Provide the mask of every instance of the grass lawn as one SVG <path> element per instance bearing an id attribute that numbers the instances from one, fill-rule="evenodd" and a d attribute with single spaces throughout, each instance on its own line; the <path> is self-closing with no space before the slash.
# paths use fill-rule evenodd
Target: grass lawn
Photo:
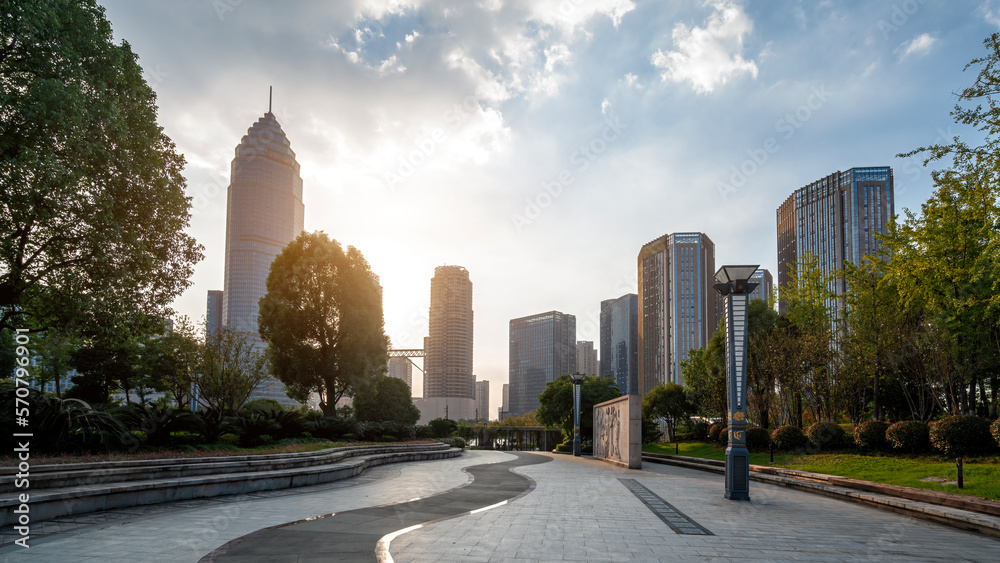
<path id="1" fill-rule="evenodd" d="M 775 454 L 772 464 L 768 453 L 750 453 L 750 463 L 840 476 L 889 484 L 982 497 L 987 499 L 1000 500 L 1000 456 L 989 456 L 964 459 L 964 489 L 959 489 L 953 482 L 957 479 L 955 461 L 938 455 L 923 455 L 907 456 L 895 454 L 862 453 L 847 450 L 843 452 L 795 455 L 791 454 Z M 680 442 L 679 455 L 709 459 L 724 460 L 725 448 L 707 442 Z M 674 444 L 666 444 L 648 444 L 643 446 L 643 452 L 674 454 Z M 926 481 L 920 479 L 935 479 Z"/>
<path id="2" fill-rule="evenodd" d="M 427 439 L 408 442 L 381 443 L 367 442 L 334 442 L 324 441 L 264 445 L 250 448 L 224 444 L 199 445 L 192 448 L 176 449 L 163 448 L 159 450 L 93 454 L 32 454 L 30 458 L 32 465 L 39 465 L 73 463 L 93 463 L 115 461 L 214 457 L 306 452 L 350 446 L 373 445 L 388 445 L 406 443 L 428 443 Z M 19 460 L 5 456 L 0 458 L 0 467 L 16 467 Z"/>

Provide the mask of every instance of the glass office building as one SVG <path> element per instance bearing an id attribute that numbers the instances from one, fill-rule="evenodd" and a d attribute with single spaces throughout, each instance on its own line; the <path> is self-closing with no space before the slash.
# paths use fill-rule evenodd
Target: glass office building
<path id="1" fill-rule="evenodd" d="M 574 316 L 555 311 L 510 320 L 509 367 L 509 416 L 516 416 L 534 411 L 539 407 L 538 396 L 545 390 L 546 384 L 562 376 L 576 371 L 576 320 Z"/>
<path id="2" fill-rule="evenodd" d="M 609 375 L 614 378 L 622 394 L 638 394 L 638 294 L 627 294 L 615 299 L 601 301 L 600 326 L 600 375 Z"/>
<path id="3" fill-rule="evenodd" d="M 435 274 L 431 281 L 431 289 L 429 315 L 429 334 L 425 341 L 423 398 L 460 398 L 475 400 L 475 377 L 473 371 L 473 286 L 467 270 L 460 266 L 440 266 L 435 269 Z"/>

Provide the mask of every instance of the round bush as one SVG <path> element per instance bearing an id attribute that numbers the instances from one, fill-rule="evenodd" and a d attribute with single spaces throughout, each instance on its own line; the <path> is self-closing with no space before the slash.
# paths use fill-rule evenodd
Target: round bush
<path id="1" fill-rule="evenodd" d="M 886 439 L 891 446 L 895 449 L 913 453 L 927 450 L 930 446 L 929 431 L 929 426 L 925 423 L 911 420 L 898 422 L 891 424 L 886 431 Z"/>
<path id="2" fill-rule="evenodd" d="M 719 433 L 717 439 L 720 444 L 724 445 L 728 445 L 729 435 L 728 437 L 729 432 L 727 428 L 723 428 Z"/>
<path id="3" fill-rule="evenodd" d="M 857 445 L 863 448 L 873 450 L 884 450 L 888 449 L 888 443 L 886 440 L 886 432 L 889 425 L 881 421 L 866 421 L 856 426 L 854 430 L 854 440 Z"/>
<path id="4" fill-rule="evenodd" d="M 797 449 L 803 447 L 808 443 L 808 439 L 801 429 L 795 426 L 790 425 L 787 425 L 776 428 L 771 435 L 771 439 L 777 449 L 788 451 Z"/>
<path id="5" fill-rule="evenodd" d="M 708 437 L 709 425 L 706 421 L 698 421 L 692 424 L 690 434 L 691 439 L 696 440 L 704 440 Z"/>
<path id="6" fill-rule="evenodd" d="M 994 439 L 999 446 L 1000 444 L 1000 418 L 996 419 L 991 426 L 991 433 Z"/>
<path id="7" fill-rule="evenodd" d="M 988 421 L 980 417 L 969 415 L 955 415 L 946 417 L 931 425 L 929 435 L 931 443 L 934 447 L 948 456 L 959 457 L 984 453 L 993 448 L 994 442 L 990 434 L 990 425 Z"/>
<path id="8" fill-rule="evenodd" d="M 755 452 L 767 451 L 771 441 L 770 433 L 766 429 L 758 427 L 750 427 L 745 431 L 746 443 L 748 450 Z"/>
<path id="9" fill-rule="evenodd" d="M 842 427 L 832 422 L 819 422 L 811 425 L 807 430 L 806 434 L 810 442 L 815 446 L 821 449 L 831 449 L 843 447 L 846 442 L 846 433 Z"/>
<path id="10" fill-rule="evenodd" d="M 707 437 L 709 441 L 717 441 L 720 432 L 728 427 L 723 423 L 715 423 L 710 426 L 707 433 Z"/>

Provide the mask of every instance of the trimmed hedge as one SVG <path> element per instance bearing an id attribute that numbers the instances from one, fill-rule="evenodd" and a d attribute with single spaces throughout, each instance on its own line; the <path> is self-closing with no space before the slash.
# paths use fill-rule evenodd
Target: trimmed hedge
<path id="1" fill-rule="evenodd" d="M 777 449 L 786 451 L 793 450 L 803 447 L 808 444 L 808 439 L 801 429 L 795 426 L 790 425 L 787 425 L 776 428 L 771 435 L 771 439 Z"/>
<path id="2" fill-rule="evenodd" d="M 846 433 L 842 427 L 832 422 L 817 422 L 808 427 L 806 434 L 811 444 L 822 450 L 834 449 L 843 447 L 846 443 Z"/>
<path id="3" fill-rule="evenodd" d="M 710 426 L 707 433 L 707 437 L 709 441 L 717 441 L 721 431 L 726 429 L 727 425 L 723 423 L 715 423 Z"/>
<path id="4" fill-rule="evenodd" d="M 856 426 L 854 430 L 854 440 L 857 445 L 863 448 L 873 450 L 885 450 L 890 446 L 886 440 L 886 432 L 889 425 L 881 421 L 866 421 Z"/>
<path id="5" fill-rule="evenodd" d="M 465 449 L 466 445 L 466 441 L 460 437 L 448 437 L 444 438 L 438 438 L 437 441 L 448 445 L 452 447 L 457 447 Z"/>
<path id="6" fill-rule="evenodd" d="M 993 449 L 995 443 L 990 434 L 990 424 L 986 419 L 970 415 L 952 415 L 931 424 L 929 434 L 931 443 L 936 449 L 949 456 L 959 457 L 984 453 Z"/>
<path id="7" fill-rule="evenodd" d="M 766 429 L 758 427 L 749 427 L 746 431 L 746 444 L 749 451 L 756 452 L 760 452 L 767 451 L 771 441 L 770 433 Z"/>
<path id="8" fill-rule="evenodd" d="M 928 450 L 930 445 L 929 430 L 929 425 L 920 421 L 902 421 L 891 424 L 886 431 L 886 439 L 893 448 L 911 453 L 915 453 Z"/>

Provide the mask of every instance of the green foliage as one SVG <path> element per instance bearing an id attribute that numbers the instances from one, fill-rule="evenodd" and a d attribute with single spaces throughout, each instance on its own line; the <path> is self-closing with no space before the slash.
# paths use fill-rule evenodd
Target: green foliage
<path id="1" fill-rule="evenodd" d="M 463 438 L 457 437 L 446 437 L 444 438 L 438 438 L 437 441 L 448 445 L 454 447 L 465 449 L 467 443 Z"/>
<path id="2" fill-rule="evenodd" d="M 720 430 L 716 440 L 720 445 L 724 445 L 728 444 L 729 438 L 729 433 L 728 426 Z"/>
<path id="3" fill-rule="evenodd" d="M 705 348 L 690 350 L 687 358 L 681 364 L 681 372 L 688 398 L 700 415 L 708 417 L 724 417 L 727 410 L 724 321 L 720 321 L 719 329 L 713 334 Z"/>
<path id="4" fill-rule="evenodd" d="M 322 232 L 312 233 L 303 232 L 274 259 L 266 282 L 267 292 L 259 304 L 259 326 L 261 336 L 268 345 L 271 373 L 284 383 L 294 398 L 304 402 L 311 391 L 320 395 L 320 405 L 326 415 L 336 415 L 335 402 L 346 394 L 351 394 L 372 378 L 386 371 L 388 340 L 384 332 L 381 293 L 377 278 L 360 251 L 350 245 L 345 253 L 339 243 Z M 401 413 L 395 419 L 404 420 L 411 413 Z"/>
<path id="5" fill-rule="evenodd" d="M 121 408 L 117 413 L 117 418 L 130 430 L 140 430 L 145 433 L 149 445 L 160 446 L 170 444 L 171 433 L 195 431 L 203 421 L 199 416 L 186 410 L 148 404 L 143 405 L 135 404 Z"/>
<path id="6" fill-rule="evenodd" d="M 457 422 L 450 419 L 437 418 L 430 421 L 428 425 L 433 433 L 433 437 L 438 438 L 443 438 L 451 436 L 457 429 Z"/>
<path id="7" fill-rule="evenodd" d="M 546 385 L 546 389 L 539 395 L 540 408 L 534 413 L 537 421 L 546 426 L 559 426 L 566 436 L 573 436 L 573 384 L 570 375 L 563 375 Z M 581 383 L 581 406 L 580 429 L 582 441 L 593 441 L 593 409 L 594 405 L 619 397 L 621 393 L 612 377 L 586 376 Z"/>
<path id="8" fill-rule="evenodd" d="M 679 420 L 685 418 L 693 412 L 694 408 L 687 398 L 687 394 L 682 386 L 674 382 L 670 382 L 664 385 L 659 385 L 650 390 L 642 400 L 642 414 L 643 418 L 662 419 L 665 423 L 668 439 L 672 440 L 675 435 L 675 430 Z"/>
<path id="9" fill-rule="evenodd" d="M 262 414 L 256 413 L 252 413 L 238 416 L 233 419 L 231 428 L 239 435 L 239 442 L 242 447 L 252 447 L 264 443 L 264 436 L 267 435 L 270 439 L 270 433 L 279 430 L 280 426 L 276 421 Z"/>
<path id="10" fill-rule="evenodd" d="M 969 415 L 953 415 L 944 418 L 931 424 L 929 434 L 930 442 L 936 449 L 949 456 L 958 457 L 981 454 L 993 450 L 995 443 L 990 434 L 990 422 L 980 417 Z"/>
<path id="11" fill-rule="evenodd" d="M 190 199 L 185 193 L 184 160 L 156 121 L 155 97 L 128 42 L 115 44 L 110 23 L 95 0 L 63 1 L 28 0 L 5 3 L 0 28 L 4 47 L 0 63 L 0 132 L 0 233 L 0 327 L 31 326 L 39 328 L 78 326 L 105 337 L 140 331 L 152 317 L 162 317 L 170 303 L 189 285 L 194 263 L 202 258 L 202 248 L 185 230 L 190 220 Z"/>
<path id="12" fill-rule="evenodd" d="M 645 444 L 658 442 L 660 440 L 662 433 L 659 428 L 659 424 L 655 421 L 644 416 L 641 420 L 641 425 L 642 443 Z"/>
<path id="13" fill-rule="evenodd" d="M 390 435 L 382 435 L 380 441 L 385 442 L 392 442 L 399 441 L 397 440 L 399 439 L 394 436 Z"/>
<path id="14" fill-rule="evenodd" d="M 808 439 L 801 429 L 792 425 L 785 425 L 777 428 L 771 433 L 771 439 L 776 449 L 786 451 L 793 451 L 805 447 L 808 443 Z"/>
<path id="15" fill-rule="evenodd" d="M 999 418 L 993 422 L 991 426 L 991 433 L 998 445 L 1000 445 L 1000 418 Z"/>
<path id="16" fill-rule="evenodd" d="M 432 426 L 426 425 L 416 425 L 415 430 L 416 438 L 421 439 L 427 439 L 435 437 L 435 432 Z"/>
<path id="17" fill-rule="evenodd" d="M 771 433 L 766 429 L 758 427 L 748 427 L 746 431 L 746 445 L 749 451 L 754 452 L 760 452 L 767 451 L 771 442 Z"/>
<path id="18" fill-rule="evenodd" d="M 249 399 L 255 389 L 267 379 L 266 358 L 258 351 L 247 333 L 237 331 L 227 327 L 221 327 L 217 332 L 206 336 L 206 343 L 202 346 L 198 366 L 200 375 L 195 380 L 199 393 L 199 400 L 202 405 L 228 416 L 237 416 L 241 408 Z"/>
<path id="19" fill-rule="evenodd" d="M 854 442 L 861 447 L 870 450 L 880 451 L 888 448 L 888 443 L 886 440 L 886 432 L 888 428 L 888 424 L 881 421 L 867 421 L 855 426 L 854 431 Z"/>
<path id="20" fill-rule="evenodd" d="M 361 387 L 354 397 L 353 404 L 356 418 L 360 421 L 392 421 L 411 425 L 415 424 L 420 417 L 420 411 L 413 403 L 410 389 L 406 382 L 397 378 L 380 375 Z"/>
<path id="21" fill-rule="evenodd" d="M 692 424 L 689 433 L 689 438 L 693 440 L 705 440 L 708 436 L 709 429 L 710 425 L 706 422 L 702 420 L 698 420 Z"/>
<path id="22" fill-rule="evenodd" d="M 713 423 L 708 429 L 707 433 L 707 437 L 709 441 L 715 442 L 719 440 L 719 435 L 722 431 L 727 429 L 727 425 L 724 423 Z"/>
<path id="23" fill-rule="evenodd" d="M 891 424 L 886 431 L 886 439 L 894 449 L 901 450 L 910 453 L 915 453 L 926 451 L 930 447 L 929 428 L 927 423 L 912 420 L 898 422 Z"/>
<path id="24" fill-rule="evenodd" d="M 123 442 L 132 438 L 119 421 L 109 414 L 92 408 L 88 403 L 75 399 L 60 399 L 42 394 L 34 389 L 29 389 L 27 397 L 20 397 L 31 405 L 30 425 L 27 430 L 33 434 L 31 452 L 91 452 L 106 451 L 121 447 Z M 16 389 L 13 385 L 5 385 L 0 390 L 0 400 L 5 405 L 15 405 Z M 15 428 L 15 410 L 11 408 L 0 409 L 0 423 L 6 428 Z M 0 444 L 10 452 L 17 440 L 8 432 L 0 438 Z"/>
<path id="25" fill-rule="evenodd" d="M 299 437 L 307 430 L 307 421 L 298 412 L 283 409 L 276 411 L 271 411 L 265 414 L 277 423 L 279 428 L 272 433 L 276 439 L 287 439 Z"/>
<path id="26" fill-rule="evenodd" d="M 234 433 L 224 433 L 219 436 L 218 442 L 222 444 L 231 445 L 236 446 L 240 441 L 240 436 Z"/>
<path id="27" fill-rule="evenodd" d="M 246 402 L 240 409 L 240 414 L 251 414 L 255 413 L 260 414 L 266 414 L 279 412 L 284 410 L 284 408 L 277 400 L 269 398 L 259 398 Z"/>
<path id="28" fill-rule="evenodd" d="M 847 443 L 846 433 L 842 427 L 832 422 L 818 422 L 809 426 L 806 433 L 810 443 L 814 446 L 822 450 L 834 449 L 844 447 Z"/>

